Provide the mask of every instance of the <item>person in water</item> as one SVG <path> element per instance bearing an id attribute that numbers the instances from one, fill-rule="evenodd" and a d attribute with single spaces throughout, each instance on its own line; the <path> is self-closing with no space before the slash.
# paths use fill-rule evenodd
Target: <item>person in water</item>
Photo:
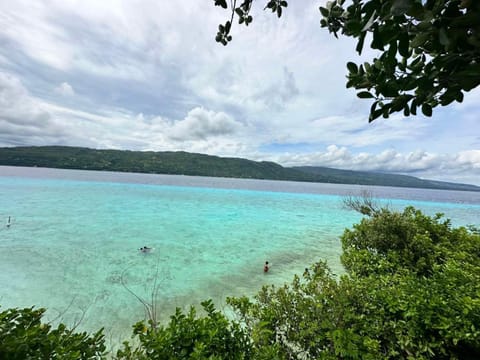
<path id="1" fill-rule="evenodd" d="M 139 250 L 144 253 L 150 252 L 151 249 L 153 249 L 146 246 L 143 247 L 139 249 Z"/>
<path id="2" fill-rule="evenodd" d="M 264 273 L 267 273 L 269 270 L 269 263 L 270 262 L 266 261 L 264 267 Z"/>

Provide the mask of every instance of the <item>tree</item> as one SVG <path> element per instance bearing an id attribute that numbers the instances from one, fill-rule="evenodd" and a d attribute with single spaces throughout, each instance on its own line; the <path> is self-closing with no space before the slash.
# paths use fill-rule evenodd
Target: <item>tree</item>
<path id="1" fill-rule="evenodd" d="M 134 348 L 126 341 L 123 348 L 117 351 L 117 359 L 130 360 L 156 359 L 169 360 L 180 360 L 184 359 L 201 360 L 219 360 L 223 359 L 240 360 L 257 359 L 252 357 L 251 344 L 250 340 L 239 324 L 230 321 L 220 312 L 216 310 L 211 300 L 202 302 L 206 316 L 198 317 L 195 310 L 192 306 L 187 313 L 183 313 L 178 307 L 175 314 L 171 316 L 170 321 L 166 326 L 158 326 L 150 321 L 148 325 L 143 322 L 137 323 L 134 327 L 134 335 L 138 337 L 139 346 Z"/>
<path id="2" fill-rule="evenodd" d="M 278 359 L 479 359 L 480 352 L 480 236 L 464 228 L 452 229 L 450 222 L 439 215 L 431 218 L 410 207 L 400 213 L 384 209 L 366 218 L 351 230 L 347 230 L 342 237 L 343 252 L 342 261 L 347 272 L 339 278 L 332 275 L 325 263 L 319 262 L 306 271 L 301 278 L 296 276 L 292 283 L 278 288 L 271 286 L 262 288 L 254 300 L 245 297 L 228 299 L 246 325 L 256 346 L 277 345 Z"/>
<path id="3" fill-rule="evenodd" d="M 345 6 L 345 0 L 327 1 L 326 7 L 320 7 L 321 17 L 320 26 L 327 28 L 337 38 L 339 34 L 357 39 L 356 51 L 361 54 L 366 40 L 370 41 L 370 47 L 381 52 L 379 56 L 368 62 L 358 65 L 353 62 L 347 64 L 348 73 L 346 86 L 361 90 L 356 96 L 366 99 L 374 99 L 370 111 L 369 122 L 381 116 L 388 118 L 391 114 L 402 111 L 405 116 L 416 115 L 419 108 L 425 116 L 431 116 L 433 107 L 448 105 L 455 101 L 462 102 L 465 93 L 480 85 L 480 2 L 476 0 L 353 0 Z M 247 25 L 252 22 L 251 8 L 253 0 L 244 0 L 237 7 L 237 1 L 230 1 L 231 19 L 220 26 L 215 40 L 225 45 L 232 40 L 231 29 L 236 15 L 238 23 Z M 281 17 L 284 8 L 288 5 L 286 1 L 270 0 L 265 7 Z M 214 0 L 216 5 L 228 9 L 227 0 Z"/>
<path id="4" fill-rule="evenodd" d="M 105 351 L 103 328 L 91 336 L 85 332 L 78 333 L 62 324 L 55 328 L 40 321 L 46 309 L 40 309 L 26 308 L 24 309 L 8 309 L 0 313 L 0 358 L 6 360 L 41 359 L 64 359 L 68 360 L 89 359 L 104 359 Z"/>
<path id="5" fill-rule="evenodd" d="M 362 190 L 359 195 L 355 196 L 351 195 L 344 197 L 342 201 L 345 208 L 351 210 L 357 211 L 363 215 L 372 216 L 379 213 L 383 209 L 379 202 L 374 196 L 372 192 L 368 190 Z"/>

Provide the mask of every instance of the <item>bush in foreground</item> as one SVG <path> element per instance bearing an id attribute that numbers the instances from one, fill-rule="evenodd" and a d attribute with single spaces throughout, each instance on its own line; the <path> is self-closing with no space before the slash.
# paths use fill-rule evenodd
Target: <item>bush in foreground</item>
<path id="1" fill-rule="evenodd" d="M 142 359 L 232 359 L 237 360 L 260 359 L 480 359 L 480 236 L 475 229 L 455 228 L 440 215 L 429 217 L 411 207 L 400 213 L 382 209 L 365 218 L 342 236 L 343 254 L 341 258 L 347 273 L 337 278 L 322 261 L 313 265 L 300 277 L 296 276 L 291 283 L 281 287 L 265 286 L 253 300 L 245 297 L 227 299 L 238 316 L 238 321 L 232 321 L 215 309 L 211 301 L 202 303 L 206 315 L 198 316 L 194 308 L 185 314 L 178 309 L 167 325 L 158 327 L 153 323 L 139 322 L 134 327 L 132 344 L 126 341 L 116 355 L 117 359 L 127 360 Z M 61 325 L 55 330 L 39 321 L 44 310 L 22 309 L 11 309 L 0 313 L 0 359 L 98 359 L 106 357 L 102 330 L 91 336 L 84 333 L 77 334 Z"/>
<path id="2" fill-rule="evenodd" d="M 78 333 L 71 329 L 67 329 L 65 325 L 61 324 L 56 328 L 51 328 L 53 327 L 40 321 L 46 309 L 42 309 L 24 308 L 26 309 L 9 309 L 0 313 L 0 359 L 7 360 L 44 359 L 63 359 L 67 360 L 90 359 L 97 359 L 102 358 L 105 354 L 105 349 L 103 329 L 91 335 L 84 332 Z"/>
<path id="3" fill-rule="evenodd" d="M 462 228 L 452 229 L 449 221 L 443 220 L 441 215 L 431 218 L 412 208 L 407 208 L 402 213 L 381 210 L 344 233 L 342 237 L 343 252 L 342 261 L 348 272 L 337 280 L 330 272 L 325 263 L 316 264 L 301 278 L 296 276 L 291 284 L 278 288 L 272 286 L 263 288 L 254 301 L 245 297 L 228 300 L 246 324 L 256 345 L 277 344 L 281 349 L 279 358 L 294 359 L 480 359 L 480 237 Z"/>

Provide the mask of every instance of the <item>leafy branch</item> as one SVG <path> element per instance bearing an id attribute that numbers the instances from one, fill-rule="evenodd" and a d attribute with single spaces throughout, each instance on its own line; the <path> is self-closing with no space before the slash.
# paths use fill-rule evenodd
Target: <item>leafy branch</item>
<path id="1" fill-rule="evenodd" d="M 251 14 L 253 0 L 245 0 L 237 7 L 237 0 L 230 0 L 230 10 L 231 14 L 230 19 L 224 24 L 220 24 L 218 30 L 215 40 L 225 46 L 232 40 L 231 30 L 235 17 L 238 17 L 238 24 L 248 26 L 253 21 L 253 17 Z M 278 18 L 282 16 L 283 11 L 282 9 L 287 7 L 288 5 L 287 1 L 283 0 L 269 0 L 263 10 L 270 9 L 272 13 L 277 14 Z M 215 6 L 219 6 L 225 9 L 229 8 L 226 0 L 214 0 Z"/>
<path id="2" fill-rule="evenodd" d="M 320 25 L 338 38 L 338 34 L 357 39 L 356 51 L 361 54 L 367 40 L 371 41 L 370 48 L 379 51 L 380 55 L 372 60 L 358 65 L 353 62 L 347 64 L 348 73 L 346 87 L 360 90 L 357 94 L 358 98 L 374 100 L 370 109 L 369 123 L 382 116 L 386 118 L 395 113 L 402 112 L 404 116 L 417 115 L 418 109 L 427 117 L 432 116 L 434 107 L 448 105 L 455 101 L 463 102 L 464 94 L 480 85 L 480 1 L 471 0 L 352 0 L 345 5 L 345 0 L 332 0 L 319 8 L 321 16 Z M 231 30 L 235 15 L 239 17 L 239 24 L 249 25 L 252 21 L 251 8 L 253 0 L 245 0 L 237 7 L 236 1 L 230 1 L 231 18 L 224 25 L 220 25 L 216 38 L 217 42 L 227 45 L 232 39 Z M 281 17 L 287 2 L 279 0 L 269 0 L 265 7 Z M 216 5 L 225 9 L 229 8 L 226 0 L 214 0 Z"/>

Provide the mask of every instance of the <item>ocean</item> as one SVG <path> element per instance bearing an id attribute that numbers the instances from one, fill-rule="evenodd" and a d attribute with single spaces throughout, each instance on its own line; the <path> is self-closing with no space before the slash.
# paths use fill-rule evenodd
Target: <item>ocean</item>
<path id="1" fill-rule="evenodd" d="M 480 193 L 402 188 L 275 181 L 105 172 L 0 166 L 0 304 L 2 308 L 35 306 L 47 308 L 45 320 L 55 323 L 61 321 L 80 330 L 94 331 L 104 326 L 109 343 L 118 343 L 130 337 L 132 324 L 145 318 L 144 307 L 139 299 L 156 303 L 159 320 L 166 321 L 177 306 L 184 309 L 210 298 L 222 309 L 226 296 L 253 295 L 264 285 L 284 283 L 316 261 L 325 259 L 335 274 L 342 274 L 342 269 L 339 258 L 341 251 L 340 237 L 344 230 L 361 220 L 361 215 L 342 206 L 344 197 L 368 190 L 383 204 L 397 210 L 412 205 L 428 214 L 444 213 L 454 226 L 473 224 L 480 227 Z M 267 274 L 263 274 L 263 263 L 268 260 L 272 268 Z M 143 245 L 153 248 L 148 254 L 138 251 Z"/>

